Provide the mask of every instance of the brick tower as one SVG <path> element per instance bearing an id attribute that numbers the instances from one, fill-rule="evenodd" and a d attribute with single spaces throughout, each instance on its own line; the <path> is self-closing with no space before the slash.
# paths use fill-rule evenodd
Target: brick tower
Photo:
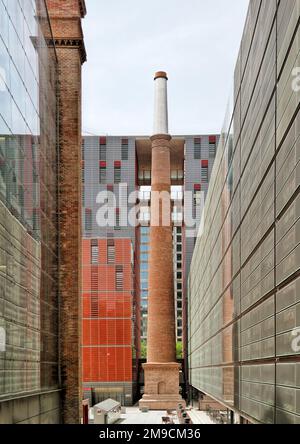
<path id="1" fill-rule="evenodd" d="M 81 415 L 81 402 L 82 398 L 81 387 L 81 311 L 80 307 L 81 285 L 81 142 L 81 75 L 82 65 L 86 59 L 81 22 L 86 13 L 85 0 L 46 0 L 58 59 L 59 72 L 60 134 L 59 212 L 60 250 L 59 285 L 60 289 L 60 350 L 61 382 L 63 390 L 62 401 L 63 423 L 79 423 Z"/>
<path id="2" fill-rule="evenodd" d="M 173 253 L 170 192 L 171 188 L 171 172 L 170 163 L 171 137 L 168 133 L 167 82 L 167 73 L 158 71 L 155 75 L 155 102 L 154 125 L 154 135 L 151 139 L 152 143 L 152 154 L 151 215 L 149 276 L 147 362 L 144 366 L 145 384 L 144 395 L 140 402 L 140 407 L 147 407 L 153 410 L 170 409 L 175 409 L 182 400 L 179 394 L 179 372 L 180 366 L 176 361 L 175 326 L 175 319 L 173 273 Z M 157 193 L 161 193 L 162 199 L 157 199 Z"/>

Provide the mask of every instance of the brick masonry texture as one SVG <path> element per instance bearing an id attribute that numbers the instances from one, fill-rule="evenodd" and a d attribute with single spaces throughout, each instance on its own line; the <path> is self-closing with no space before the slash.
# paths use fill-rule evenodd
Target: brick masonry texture
<path id="1" fill-rule="evenodd" d="M 60 160 L 59 183 L 60 212 L 59 216 L 60 242 L 60 271 L 59 275 L 60 293 L 60 324 L 61 328 L 60 347 L 62 386 L 63 390 L 62 407 L 63 423 L 79 423 L 81 415 L 80 403 L 82 398 L 81 387 L 81 306 L 80 302 L 81 288 L 81 171 L 80 167 L 81 153 L 81 55 L 83 45 L 83 41 L 78 47 L 65 45 L 56 47 L 59 67 L 60 99 Z M 82 41 L 81 19 L 84 15 L 83 2 L 74 0 L 54 1 L 48 0 L 47 2 L 54 40 L 66 38 Z"/>

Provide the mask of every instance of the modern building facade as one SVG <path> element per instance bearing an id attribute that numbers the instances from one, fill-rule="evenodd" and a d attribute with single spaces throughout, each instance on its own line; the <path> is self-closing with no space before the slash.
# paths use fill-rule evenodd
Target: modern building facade
<path id="1" fill-rule="evenodd" d="M 61 311 L 60 273 L 61 251 L 59 247 L 60 231 L 60 200 L 65 190 L 58 191 L 61 182 L 59 158 L 58 154 L 63 128 L 59 126 L 58 117 L 61 107 L 58 99 L 59 61 L 48 14 L 51 10 L 43 0 L 34 1 L 0 0 L 0 283 L 0 423 L 50 423 L 69 422 L 66 407 L 70 400 L 66 391 L 62 373 L 71 370 L 67 362 L 62 368 L 61 329 L 60 323 Z M 82 398 L 77 395 L 74 422 L 80 422 L 79 406 Z M 64 338 L 67 344 L 72 349 L 70 338 Z"/>
<path id="2" fill-rule="evenodd" d="M 82 143 L 82 228 L 83 232 L 82 247 L 82 281 L 83 375 L 83 396 L 94 402 L 113 396 L 129 406 L 137 397 L 138 361 L 140 354 L 140 341 L 147 342 L 149 242 L 150 203 L 151 195 L 151 172 L 150 139 L 145 137 L 85 136 Z M 191 256 L 190 249 L 194 247 L 194 240 L 186 246 L 185 237 L 186 230 L 183 225 L 183 196 L 184 186 L 195 195 L 202 190 L 206 193 L 214 159 L 212 145 L 213 139 L 217 143 L 219 136 L 179 136 L 175 138 L 178 147 L 172 163 L 173 167 L 172 176 L 174 276 L 174 299 L 176 318 L 176 333 L 177 341 L 182 341 L 184 321 L 183 317 L 185 301 L 184 292 L 184 274 L 187 266 L 185 252 L 186 248 Z M 115 217 L 113 226 L 99 226 L 99 212 L 107 191 L 111 199 L 111 205 L 115 207 Z M 132 227 L 123 221 L 122 209 L 127 203 L 127 197 L 132 193 L 136 193 L 128 207 L 129 212 L 139 202 L 139 227 Z M 115 366 L 126 369 L 125 373 L 109 374 L 104 370 Z M 117 272 L 123 272 L 123 284 L 128 286 L 117 289 Z M 186 234 L 189 241 L 196 231 Z M 200 213 L 193 209 L 194 216 L 200 217 Z M 125 306 L 123 315 L 118 305 Z M 191 204 L 196 206 L 197 200 L 193 198 Z M 114 348 L 114 352 L 107 351 L 108 346 Z M 115 336 L 115 327 L 119 333 Z M 214 154 L 217 147 L 214 143 Z M 106 301 L 110 308 L 105 307 Z M 186 180 L 184 181 L 184 167 Z"/>
<path id="3" fill-rule="evenodd" d="M 84 137 L 82 147 L 82 171 L 83 203 L 82 211 L 83 227 L 82 253 L 83 257 L 82 279 L 83 333 L 82 343 L 83 365 L 83 384 L 84 396 L 94 404 L 110 397 L 117 399 L 124 405 L 131 405 L 136 397 L 137 383 L 137 361 L 139 354 L 140 330 L 140 308 L 139 251 L 140 245 L 138 228 L 122 224 L 121 208 L 127 206 L 127 196 L 137 190 L 137 177 L 135 143 L 134 138 L 104 137 Z M 106 198 L 107 192 L 113 211 L 114 220 L 111 226 L 101 226 L 96 216 Z M 100 202 L 101 192 L 104 197 Z"/>
<path id="4" fill-rule="evenodd" d="M 203 219 L 193 257 L 189 279 L 188 324 L 189 383 L 204 400 L 215 400 L 236 414 L 241 421 L 268 423 L 300 423 L 299 305 L 299 169 L 300 137 L 299 114 L 300 92 L 296 76 L 299 70 L 300 55 L 300 2 L 296 0 L 251 0 L 235 73 L 233 97 L 222 132 L 204 211 Z"/>

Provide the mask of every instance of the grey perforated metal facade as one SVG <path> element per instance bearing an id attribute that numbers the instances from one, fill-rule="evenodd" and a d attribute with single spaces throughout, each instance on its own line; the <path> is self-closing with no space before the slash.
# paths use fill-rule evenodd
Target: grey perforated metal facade
<path id="1" fill-rule="evenodd" d="M 300 423 L 300 370 L 299 357 L 300 295 L 299 291 L 300 239 L 299 219 L 300 215 L 299 179 L 300 141 L 300 91 L 295 86 L 295 68 L 300 67 L 300 0 L 251 0 L 235 73 L 234 92 L 232 103 L 223 130 L 213 171 L 204 212 L 204 226 L 195 249 L 189 279 L 189 370 L 190 384 L 201 392 L 211 396 L 251 420 L 266 423 Z"/>

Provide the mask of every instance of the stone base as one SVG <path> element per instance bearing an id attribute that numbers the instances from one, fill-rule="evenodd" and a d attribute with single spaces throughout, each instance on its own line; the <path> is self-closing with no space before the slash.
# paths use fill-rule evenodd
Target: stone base
<path id="1" fill-rule="evenodd" d="M 148 363 L 143 365 L 145 385 L 143 398 L 139 401 L 139 408 L 145 408 L 147 407 L 151 410 L 175 410 L 178 408 L 178 404 L 185 406 L 185 402 L 179 394 L 179 374 L 180 364 L 176 363 Z"/>
<path id="2" fill-rule="evenodd" d="M 140 409 L 144 408 L 148 408 L 150 410 L 177 410 L 180 403 L 185 407 L 185 402 L 180 395 L 175 396 L 173 395 L 155 395 L 157 396 L 149 395 L 143 395 L 143 398 L 139 402 L 139 407 Z"/>

